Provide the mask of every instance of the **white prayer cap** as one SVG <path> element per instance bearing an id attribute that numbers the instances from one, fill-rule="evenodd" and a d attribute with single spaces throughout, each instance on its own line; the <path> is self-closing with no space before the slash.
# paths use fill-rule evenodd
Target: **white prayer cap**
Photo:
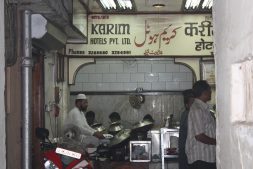
<path id="1" fill-rule="evenodd" d="M 76 98 L 76 100 L 83 99 L 87 99 L 86 95 L 84 94 L 78 94 Z"/>

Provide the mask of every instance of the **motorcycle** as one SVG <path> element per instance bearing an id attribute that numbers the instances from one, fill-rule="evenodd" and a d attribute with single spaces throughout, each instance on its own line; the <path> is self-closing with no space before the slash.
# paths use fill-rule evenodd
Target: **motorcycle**
<path id="1" fill-rule="evenodd" d="M 36 137 L 41 140 L 40 141 L 41 149 L 43 155 L 44 161 L 43 160 L 44 165 L 44 169 L 93 169 L 91 162 L 88 157 L 85 151 L 81 151 L 81 153 L 79 147 L 77 151 L 77 149 L 76 145 L 71 145 L 70 141 L 63 142 L 61 143 L 56 143 L 58 142 L 53 143 L 49 140 L 48 135 L 49 137 L 49 132 L 47 129 L 43 128 L 36 128 Z M 74 149 L 75 151 L 72 150 Z"/>

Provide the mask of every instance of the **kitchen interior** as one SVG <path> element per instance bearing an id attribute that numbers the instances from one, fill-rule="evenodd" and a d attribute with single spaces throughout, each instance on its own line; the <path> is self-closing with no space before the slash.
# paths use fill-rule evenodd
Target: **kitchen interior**
<path id="1" fill-rule="evenodd" d="M 0 51 L 2 58 L 0 66 L 2 70 L 0 78 L 2 82 L 0 91 L 2 95 L 1 100 L 1 151 L 1 160 L 2 168 L 21 168 L 22 163 L 28 164 L 33 163 L 33 166 L 28 168 L 42 168 L 35 165 L 40 163 L 40 148 L 38 139 L 34 135 L 34 126 L 32 126 L 33 130 L 30 134 L 28 129 L 22 132 L 28 121 L 22 121 L 23 116 L 28 114 L 32 116 L 32 122 L 38 126 L 50 128 L 48 115 L 52 115 L 53 127 L 55 122 L 60 125 L 69 108 L 70 97 L 69 86 L 72 82 L 73 76 L 67 77 L 71 70 L 68 70 L 67 61 L 65 56 L 64 78 L 61 73 L 56 79 L 51 72 L 56 72 L 56 62 L 61 62 L 63 57 L 57 61 L 57 56 L 56 51 L 60 52 L 65 45 L 68 36 L 68 41 L 79 38 L 84 36 L 79 31 L 73 30 L 72 19 L 72 2 L 68 0 L 59 1 L 37 0 L 6 0 L 1 2 L 0 6 L 2 14 L 0 19 L 1 25 Z M 252 143 L 252 107 L 248 106 L 252 99 L 251 88 L 246 88 L 244 84 L 248 84 L 252 85 L 252 71 L 249 71 L 252 66 L 252 39 L 253 35 L 252 30 L 252 0 L 246 0 L 242 2 L 237 0 L 227 0 L 219 1 L 215 0 L 212 9 L 214 29 L 214 34 L 213 38 L 215 46 L 214 56 L 215 60 L 216 83 L 215 88 L 217 92 L 215 98 L 217 109 L 217 138 L 218 142 L 216 155 L 218 168 L 231 169 L 248 168 L 252 168 L 252 152 L 253 148 Z M 49 29 L 40 29 L 46 33 L 48 39 L 48 43 L 44 43 L 39 49 L 33 48 L 32 52 L 34 63 L 32 70 L 33 77 L 29 79 L 35 84 L 28 88 L 33 91 L 33 95 L 29 92 L 24 91 L 21 84 L 24 80 L 21 76 L 21 65 L 28 62 L 21 62 L 23 54 L 22 44 L 27 42 L 20 37 L 23 36 L 23 10 L 31 10 L 33 14 L 43 15 L 44 19 L 42 22 L 47 25 Z M 125 13 L 136 15 L 137 13 L 152 14 L 165 13 L 188 14 L 182 7 L 182 1 L 178 0 L 147 0 L 139 1 L 135 0 L 135 11 Z M 183 63 L 187 62 L 194 70 L 196 78 L 200 79 L 201 73 L 199 64 L 200 62 L 199 56 L 194 55 L 181 55 L 181 57 L 169 56 L 175 58 L 177 63 Z M 82 0 L 86 5 L 84 13 L 90 15 L 95 8 L 99 14 L 107 12 L 94 0 Z M 28 103 L 32 108 L 28 112 L 22 109 L 25 98 L 24 93 L 31 94 L 32 103 Z M 55 118 L 53 111 L 51 111 L 55 102 L 60 108 L 59 117 Z M 165 3 L 165 8 L 153 8 L 152 4 L 159 2 Z M 33 140 L 29 140 L 23 137 L 25 133 L 33 138 Z M 54 97 L 54 91 L 60 91 L 60 97 Z M 35 45 L 39 45 L 34 38 L 30 44 Z M 63 36 L 61 40 L 51 35 Z M 109 13 L 121 13 L 125 11 L 113 11 Z M 38 37 L 36 37 L 42 42 L 46 39 Z M 39 26 L 39 22 L 31 27 Z M 40 32 L 39 28 L 35 28 L 36 32 Z M 33 145 L 33 149 L 29 149 L 29 145 Z M 58 33 L 51 33 L 53 29 Z M 28 150 L 27 154 L 22 150 Z M 62 51 L 61 56 L 65 55 Z M 80 64 L 76 63 L 73 67 Z M 193 9 L 190 13 L 194 13 Z M 208 14 L 212 14 L 209 10 Z"/>
<path id="2" fill-rule="evenodd" d="M 89 102 L 88 111 L 95 111 L 95 120 L 100 126 L 94 126 L 98 131 L 102 128 L 104 133 L 114 134 L 109 144 L 101 146 L 102 153 L 96 156 L 97 165 L 110 168 L 119 168 L 126 167 L 130 168 L 173 169 L 178 169 L 178 151 L 179 123 L 181 114 L 184 110 L 182 91 L 190 89 L 195 81 L 201 79 L 209 80 L 212 84 L 213 95 L 209 104 L 211 110 L 215 104 L 215 86 L 213 49 L 209 47 L 211 35 L 206 36 L 207 42 L 194 39 L 192 45 L 181 47 L 183 35 L 191 36 L 192 32 L 187 32 L 187 26 L 195 31 L 194 23 L 176 27 L 171 31 L 175 33 L 167 39 L 167 43 L 175 39 L 177 33 L 181 41 L 177 42 L 171 49 L 158 50 L 151 47 L 150 50 L 141 51 L 142 44 L 134 40 L 144 34 L 146 36 L 152 27 L 164 32 L 163 24 L 168 24 L 165 18 L 171 17 L 174 23 L 180 23 L 180 18 L 187 22 L 187 15 L 191 15 L 191 19 L 196 17 L 199 24 L 203 21 L 207 21 L 208 25 L 198 25 L 198 27 L 212 29 L 211 22 L 212 1 L 199 1 L 199 5 L 193 0 L 175 0 L 169 2 L 165 0 L 126 1 L 124 9 L 118 9 L 121 3 L 114 1 L 93 1 L 81 0 L 71 3 L 64 0 L 61 10 L 73 11 L 72 21 L 78 33 L 89 37 L 74 35 L 66 40 L 67 36 L 60 35 L 49 31 L 53 30 L 57 32 L 59 25 L 48 30 L 45 37 L 33 38 L 33 46 L 43 49 L 44 83 L 44 106 L 42 106 L 43 126 L 49 130 L 49 136 L 52 141 L 56 141 L 60 138 L 62 133 L 61 129 L 67 113 L 74 105 L 76 94 L 85 93 Z M 111 43 L 116 45 L 106 45 L 104 40 L 91 41 L 92 38 L 117 38 L 121 35 L 104 35 L 103 28 L 91 31 L 97 27 L 90 24 L 104 24 L 100 19 L 116 18 L 115 24 L 122 18 L 131 20 L 131 26 L 136 23 L 133 18 L 139 14 L 144 16 L 136 19 L 141 22 L 138 28 L 142 34 L 128 36 L 132 44 L 136 44 L 136 48 L 121 46 L 117 46 L 118 42 L 112 39 Z M 60 20 L 55 20 L 44 11 L 39 9 L 44 18 L 34 15 L 33 20 L 39 20 L 44 23 L 50 28 L 51 23 L 59 24 Z M 128 128 L 120 124 L 114 126 L 109 120 L 109 115 L 113 112 L 118 112 L 122 121 L 128 123 Z M 148 114 L 154 119 L 151 123 L 143 121 L 143 117 Z M 24 4 L 25 8 L 31 9 L 36 13 L 37 7 Z M 115 48 L 123 48 L 123 51 L 114 52 Z M 144 19 L 150 19 L 150 26 Z M 109 2 L 116 2 L 115 7 Z M 59 32 L 67 32 L 65 28 Z M 113 32 L 111 27 L 107 32 Z M 41 26 L 36 23 L 32 26 Z M 53 34 L 53 39 L 48 38 Z M 116 154 L 111 153 L 111 148 Z M 185 30 L 179 29 L 185 26 Z M 97 31 L 100 35 L 94 35 Z M 140 155 L 144 151 L 145 156 Z M 104 49 L 101 54 L 100 48 Z M 201 49 L 202 44 L 206 45 Z M 123 43 L 128 44 L 128 40 Z M 112 54 L 107 54 L 107 50 Z"/>
<path id="3" fill-rule="evenodd" d="M 87 58 L 82 58 L 83 53 L 82 48 L 74 43 L 70 43 L 66 48 L 66 54 L 68 57 L 63 59 L 68 63 L 63 63 L 65 68 L 64 73 L 51 74 L 55 71 L 54 64 L 59 57 L 57 53 L 45 59 L 45 70 L 49 70 L 49 74 L 45 76 L 48 79 L 57 79 L 61 74 L 68 75 L 68 84 L 63 84 L 59 88 L 59 105 L 61 112 L 59 118 L 51 121 L 52 116 L 51 111 L 47 112 L 45 123 L 54 135 L 50 136 L 58 138 L 62 132 L 61 130 L 66 113 L 74 106 L 76 95 L 83 92 L 88 98 L 88 111 L 95 111 L 95 120 L 97 123 L 93 128 L 108 134 L 112 134 L 113 137 L 108 144 L 101 144 L 96 148 L 95 163 L 95 168 L 121 168 L 128 167 L 132 168 L 169 169 L 178 169 L 178 145 L 180 118 L 181 114 L 184 110 L 182 91 L 192 88 L 193 83 L 197 80 L 204 78 L 202 72 L 205 67 L 204 63 L 211 63 L 211 71 L 214 72 L 214 62 L 212 56 L 212 51 L 198 51 L 193 54 L 188 54 L 187 50 L 183 50 L 179 57 L 167 57 L 163 55 L 159 56 L 152 56 L 151 52 L 147 55 L 137 57 L 125 55 L 121 56 L 115 55 L 107 58 L 107 53 L 96 52 L 98 49 L 111 51 L 111 46 L 106 45 L 102 34 L 97 42 L 95 40 L 97 36 L 90 34 L 87 42 L 94 43 L 83 48 L 91 49 L 90 55 L 86 54 Z M 116 124 L 110 122 L 109 115 L 113 112 L 118 112 L 121 118 L 121 122 L 127 122 L 129 126 L 125 126 L 120 123 Z M 50 93 L 55 93 L 54 89 L 48 87 L 45 95 L 46 101 L 50 104 L 50 97 L 54 100 L 54 96 Z M 215 88 L 212 88 L 213 94 L 210 104 L 210 109 L 214 108 Z M 151 115 L 153 119 L 152 123 L 144 121 L 143 117 L 148 114 Z M 210 22 L 210 15 L 206 11 L 212 10 L 207 6 L 203 11 L 206 18 Z M 161 21 L 165 20 L 166 16 L 154 16 L 154 20 L 158 18 L 158 24 L 162 25 Z M 88 20 L 88 31 L 92 30 L 91 25 L 97 22 Z M 83 31 L 83 25 L 76 21 L 75 25 Z M 50 86 L 50 80 L 45 81 L 45 86 Z M 110 38 L 118 37 L 121 35 L 111 35 Z M 95 20 L 95 14 L 88 17 Z M 210 80 L 215 79 L 213 73 Z M 195 57 L 187 56 L 197 54 Z M 98 15 L 103 18 L 108 16 Z M 157 10 L 163 10 L 162 6 Z M 68 97 L 63 98 L 64 94 Z M 160 30 L 159 26 L 155 28 Z M 66 95 L 65 90 L 69 92 Z"/>
<path id="4" fill-rule="evenodd" d="M 98 160 L 106 167 L 105 161 L 110 161 L 108 168 L 117 166 L 116 162 L 121 163 L 126 166 L 134 168 L 138 166 L 144 168 L 164 168 L 170 168 L 177 169 L 179 127 L 181 114 L 185 109 L 183 100 L 182 91 L 191 88 L 196 78 L 191 68 L 181 64 L 175 63 L 175 59 L 161 58 L 157 59 L 153 58 L 139 58 L 135 59 L 129 58 L 115 59 L 97 58 L 95 62 L 81 67 L 75 75 L 75 82 L 70 88 L 70 108 L 74 106 L 75 97 L 79 93 L 84 93 L 87 95 L 89 104 L 87 111 L 91 111 L 95 112 L 95 120 L 97 123 L 94 127 L 98 130 L 103 132 L 116 134 L 109 144 L 103 147 L 98 147 L 104 150 L 108 150 L 108 154 L 103 153 L 98 155 Z M 122 120 L 129 124 L 125 126 L 121 124 L 115 125 L 111 123 L 109 117 L 112 112 L 118 112 Z M 144 121 L 143 117 L 148 114 L 154 119 L 151 123 Z M 147 152 L 146 157 L 142 157 L 139 153 L 145 150 Z M 110 148 L 117 152 L 117 156 L 110 154 Z M 134 151 L 133 147 L 140 147 L 144 150 Z M 210 102 L 210 110 L 214 104 Z"/>
<path id="5" fill-rule="evenodd" d="M 121 120 L 126 121 L 131 124 L 127 126 L 134 132 L 129 134 L 128 134 L 114 146 L 125 146 L 134 142 L 134 144 L 143 144 L 149 140 L 153 144 L 150 144 L 147 150 L 150 154 L 152 149 L 153 150 L 149 157 L 143 161 L 141 160 L 133 160 L 132 162 L 147 162 L 151 161 L 151 157 L 156 163 L 153 164 L 159 164 L 160 154 L 160 128 L 168 126 L 175 128 L 179 126 L 180 113 L 184 111 L 183 99 L 180 90 L 191 88 L 193 81 L 192 71 L 184 65 L 174 64 L 173 59 L 130 59 L 97 59 L 96 64 L 92 64 L 82 67 L 78 72 L 76 76 L 76 81 L 75 85 L 71 86 L 71 99 L 74 100 L 75 94 L 81 91 L 84 91 L 88 97 L 89 103 L 88 111 L 91 110 L 95 112 L 96 120 L 104 126 L 110 131 L 109 115 L 113 112 L 117 112 L 121 115 Z M 141 132 L 149 135 L 149 138 L 146 137 L 142 139 L 130 138 L 136 131 L 141 131 Z M 150 114 L 154 120 L 153 124 L 147 123 L 146 125 L 142 120 L 146 114 Z M 132 155 L 130 149 L 124 150 L 128 152 L 121 155 L 128 155 L 126 161 L 131 160 Z M 138 97 L 143 97 L 143 102 L 138 101 Z M 120 159 L 125 161 L 125 157 L 119 158 L 118 156 L 115 160 Z M 166 124 L 166 120 L 172 124 Z M 86 88 L 81 90 L 80 86 Z M 95 83 L 97 84 L 88 85 L 91 83 Z M 168 119 L 173 116 L 173 119 Z"/>

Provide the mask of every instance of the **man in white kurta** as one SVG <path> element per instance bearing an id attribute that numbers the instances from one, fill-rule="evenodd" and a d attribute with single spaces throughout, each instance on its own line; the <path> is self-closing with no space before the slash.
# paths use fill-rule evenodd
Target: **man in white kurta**
<path id="1" fill-rule="evenodd" d="M 87 109 L 88 105 L 88 102 L 86 96 L 83 94 L 78 94 L 75 101 L 75 106 L 68 114 L 65 120 L 64 127 L 64 132 L 66 136 L 66 132 L 67 133 L 71 135 L 72 134 L 67 131 L 74 131 L 74 135 L 79 135 L 77 136 L 72 136 L 74 137 L 84 144 L 85 147 L 89 145 L 97 146 L 99 141 L 97 140 L 99 139 L 103 139 L 104 137 L 102 133 L 98 132 L 90 127 L 88 124 L 86 119 L 84 113 Z"/>

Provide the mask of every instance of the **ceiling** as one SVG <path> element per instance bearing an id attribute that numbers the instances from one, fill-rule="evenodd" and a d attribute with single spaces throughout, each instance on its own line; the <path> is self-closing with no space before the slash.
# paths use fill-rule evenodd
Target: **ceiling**
<path id="1" fill-rule="evenodd" d="M 134 10 L 130 11 L 107 11 L 103 10 L 99 3 L 98 4 L 99 0 L 80 0 L 85 6 L 87 9 L 88 13 L 154 13 L 152 14 L 161 13 L 187 13 L 191 12 L 198 13 L 205 13 L 209 12 L 210 13 L 212 11 L 185 11 L 184 8 L 184 4 L 186 0 L 132 0 L 134 6 Z M 164 4 L 165 6 L 160 8 L 156 8 L 152 6 L 155 4 Z"/>
<path id="2" fill-rule="evenodd" d="M 104 10 L 99 0 L 38 0 L 6 0 L 5 3 L 6 6 L 17 6 L 18 9 L 23 10 L 31 10 L 33 14 L 40 14 L 45 17 L 48 21 L 54 25 L 67 35 L 69 41 L 73 39 L 82 42 L 86 40 L 86 34 L 78 29 L 73 20 L 77 14 L 83 15 L 100 13 L 101 14 L 144 14 L 157 14 L 164 13 L 168 14 L 173 13 L 177 14 L 202 13 L 211 13 L 211 10 L 207 11 L 201 11 L 197 10 L 191 11 L 185 11 L 184 6 L 186 0 L 131 0 L 133 5 L 133 10 L 129 11 L 117 10 Z M 155 4 L 164 4 L 164 7 L 156 8 L 152 6 Z M 8 8 L 10 13 L 14 11 Z M 202 3 L 205 0 L 201 0 Z M 85 22 L 85 20 L 81 22 Z"/>

